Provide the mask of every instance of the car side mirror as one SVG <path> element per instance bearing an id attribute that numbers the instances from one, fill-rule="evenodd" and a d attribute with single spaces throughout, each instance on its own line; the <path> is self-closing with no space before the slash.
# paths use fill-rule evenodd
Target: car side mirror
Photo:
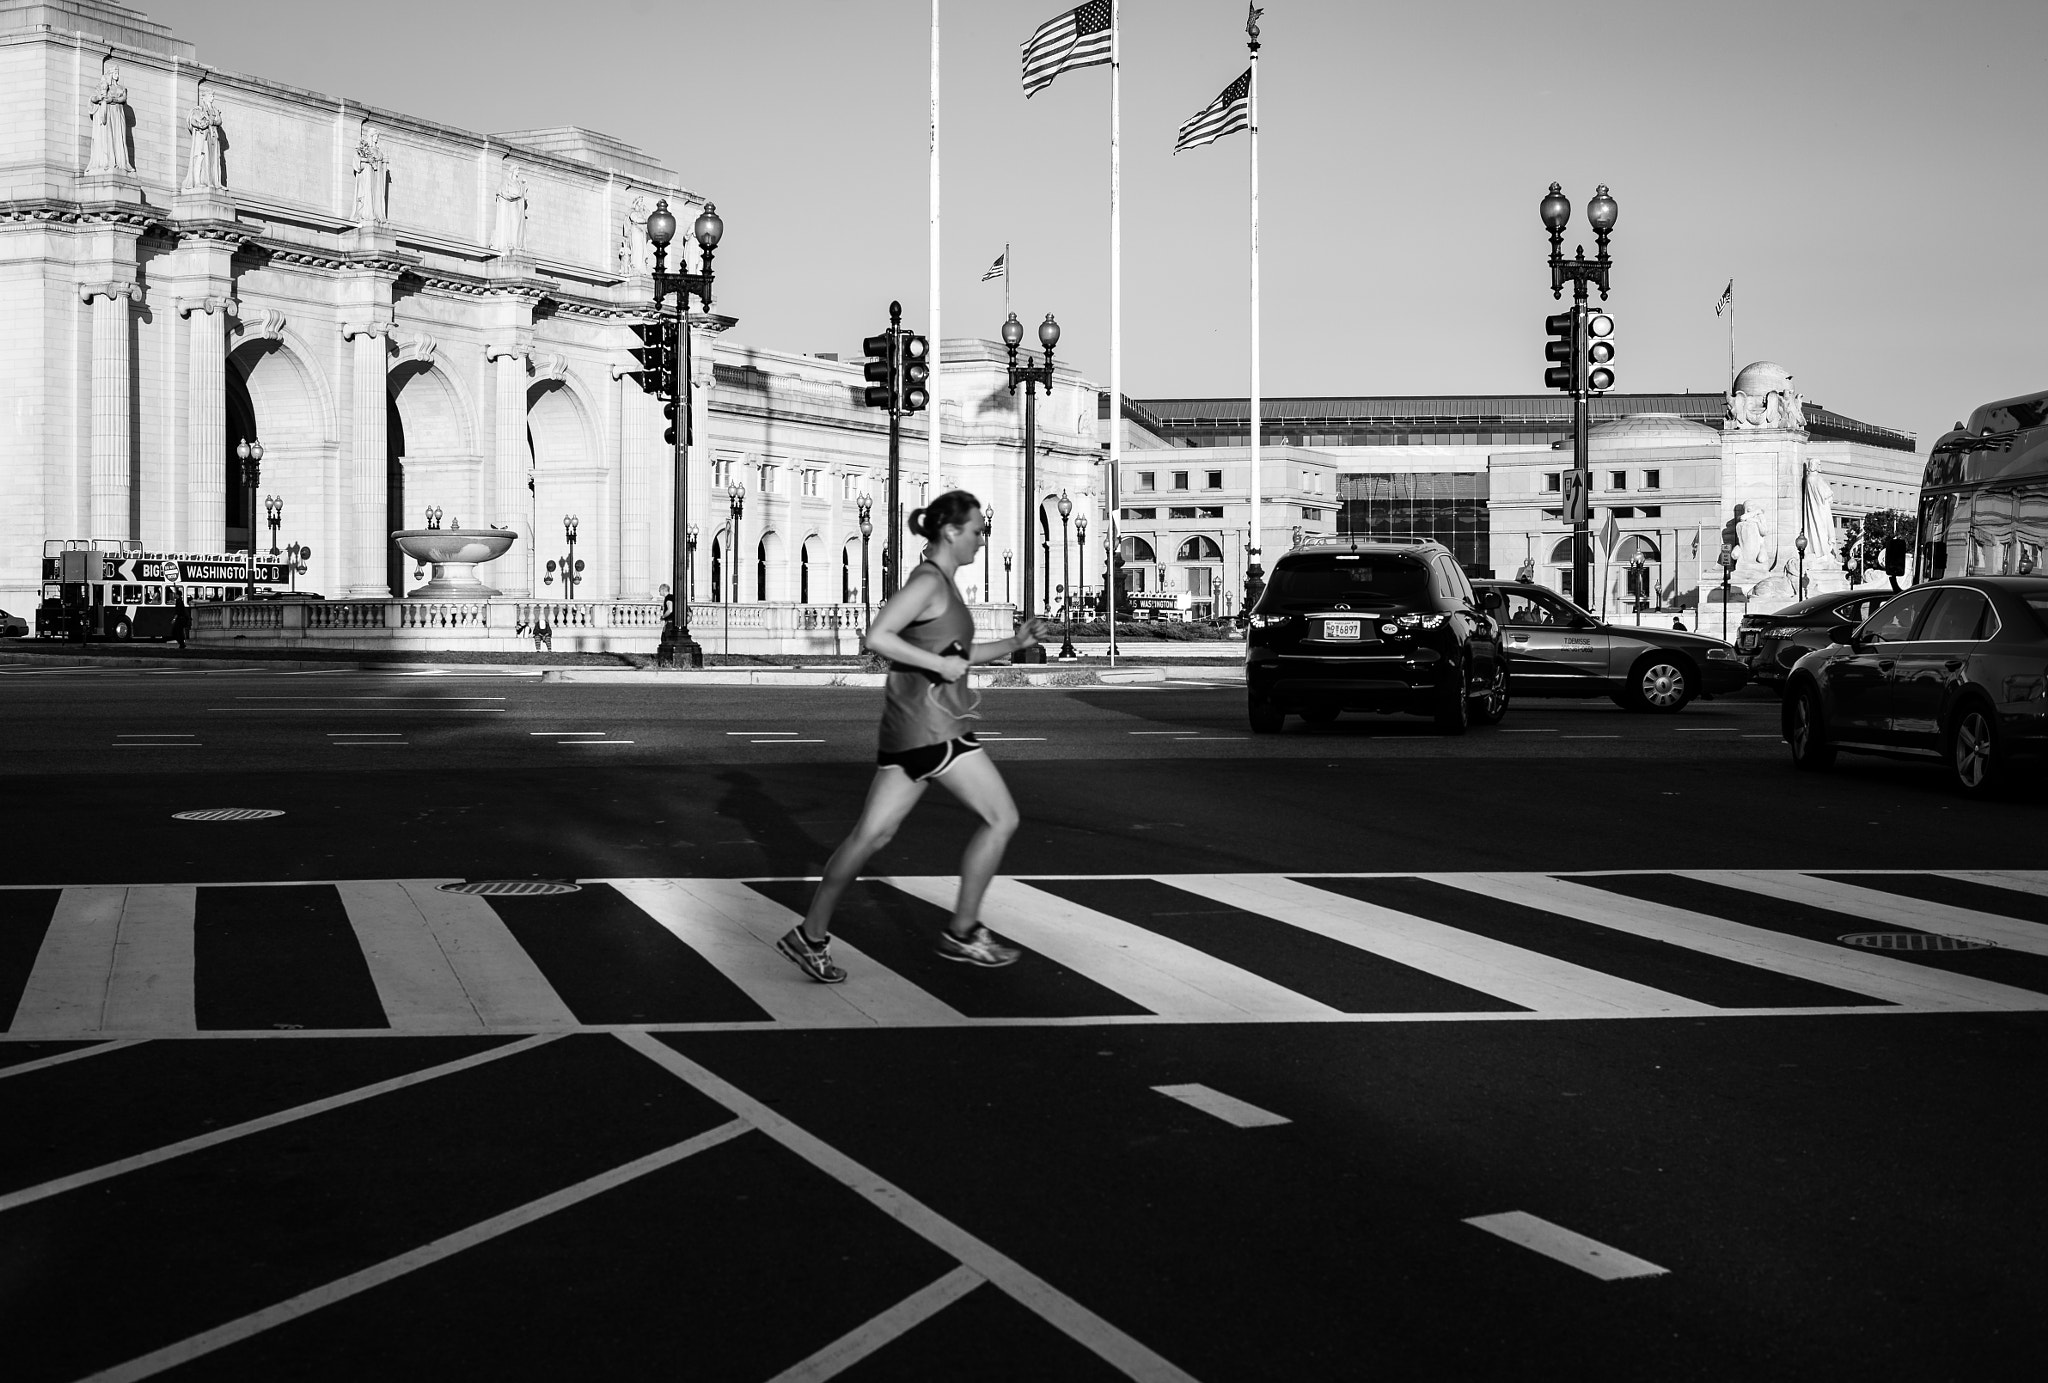
<path id="1" fill-rule="evenodd" d="M 1841 645 L 1854 646 L 1856 633 L 1859 626 L 1852 623 L 1842 623 L 1833 626 L 1829 631 L 1828 636 L 1831 643 Z"/>

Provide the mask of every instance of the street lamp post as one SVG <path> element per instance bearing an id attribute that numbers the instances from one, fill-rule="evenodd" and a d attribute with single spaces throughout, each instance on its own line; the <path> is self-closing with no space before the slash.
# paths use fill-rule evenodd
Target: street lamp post
<path id="1" fill-rule="evenodd" d="M 1004 562 L 1006 575 L 1005 594 L 1005 603 L 1011 603 L 1012 596 L 1011 583 L 1011 576 L 1013 561 L 1013 554 L 1011 550 L 1006 549 L 1004 556 Z"/>
<path id="2" fill-rule="evenodd" d="M 871 518 L 872 497 L 863 491 L 857 498 L 858 527 L 861 538 L 862 561 L 860 587 L 864 613 L 863 624 L 864 633 L 871 620 L 869 573 L 870 552 L 869 547 L 873 526 Z"/>
<path id="3" fill-rule="evenodd" d="M 702 273 L 690 274 L 679 250 L 677 271 L 666 270 L 666 252 L 676 233 L 678 224 L 665 199 L 660 199 L 645 226 L 655 256 L 653 301 L 658 320 L 665 320 L 667 297 L 673 292 L 677 300 L 667 357 L 672 371 L 664 409 L 670 421 L 673 476 L 672 568 L 673 616 L 664 626 L 660 647 L 672 664 L 702 666 L 702 650 L 689 635 L 690 557 L 686 537 L 690 527 L 687 461 L 692 412 L 691 336 L 688 323 L 690 297 L 694 294 L 708 313 L 712 302 L 713 258 L 725 228 L 713 204 L 708 203 L 692 227 L 692 235 L 701 249 Z"/>
<path id="4" fill-rule="evenodd" d="M 1065 618 L 1062 644 L 1057 657 L 1063 660 L 1073 659 L 1076 655 L 1071 638 L 1073 596 L 1072 598 L 1070 548 L 1070 521 L 1073 504 L 1064 488 L 1060 494 L 1057 506 L 1062 522 L 1062 605 Z"/>
<path id="5" fill-rule="evenodd" d="M 1724 542 L 1717 560 L 1723 571 L 1721 586 L 1723 613 L 1723 642 L 1727 642 L 1728 626 L 1728 607 L 1731 590 L 1732 574 L 1738 563 L 1730 545 Z"/>
<path id="6" fill-rule="evenodd" d="M 983 582 L 984 598 L 987 603 L 994 604 L 992 581 L 992 541 L 996 509 L 993 504 L 983 504 L 983 534 L 984 578 Z"/>
<path id="7" fill-rule="evenodd" d="M 1023 338 L 1023 326 L 1012 312 L 1000 330 L 1008 355 L 1008 385 L 1013 397 L 1020 382 L 1025 386 L 1025 416 L 1023 486 L 1023 510 L 1027 528 L 1037 508 L 1035 469 L 1036 447 L 1035 420 L 1035 387 L 1042 386 L 1049 398 L 1054 375 L 1054 354 L 1061 332 L 1053 315 L 1049 312 L 1036 331 L 1045 356 L 1043 364 L 1034 365 L 1028 355 L 1020 366 L 1017 352 Z M 1020 620 L 1035 614 L 1034 573 L 1027 530 L 1024 544 L 1023 600 L 1019 612 Z M 1044 647 L 1036 644 L 1015 653 L 1013 660 L 1018 663 L 1036 663 L 1045 661 Z M 1006 552 L 1006 574 L 1010 559 Z"/>
<path id="8" fill-rule="evenodd" d="M 544 584 L 553 585 L 558 571 L 564 588 L 565 599 L 573 601 L 586 564 L 575 556 L 580 520 L 575 516 L 564 516 L 564 532 L 568 550 L 565 558 L 547 561 Z"/>
<path id="9" fill-rule="evenodd" d="M 247 493 L 245 511 L 248 516 L 248 565 L 247 596 L 252 599 L 255 594 L 255 562 L 257 553 L 256 522 L 255 518 L 260 477 L 260 464 L 264 451 L 261 441 L 244 439 L 238 442 L 236 454 L 242 465 L 242 481 Z"/>
<path id="10" fill-rule="evenodd" d="M 1086 586 L 1085 567 L 1086 541 L 1088 525 L 1085 513 L 1075 518 L 1077 582 L 1082 608 L 1086 610 Z"/>
<path id="11" fill-rule="evenodd" d="M 1591 609 L 1590 450 L 1590 392 L 1585 365 L 1589 283 L 1598 286 L 1603 301 L 1608 297 L 1611 262 L 1608 250 L 1609 237 L 1618 217 L 1618 206 L 1602 183 L 1587 206 L 1587 215 L 1596 235 L 1597 257 L 1587 260 L 1581 244 L 1570 261 L 1562 256 L 1562 235 L 1570 220 L 1571 203 L 1553 182 L 1538 211 L 1552 243 L 1549 259 L 1554 298 L 1561 298 L 1565 282 L 1573 284 L 1574 298 L 1570 369 L 1571 393 L 1574 404 L 1574 462 L 1575 498 L 1570 515 L 1573 525 L 1573 599 L 1584 608 Z"/>
<path id="12" fill-rule="evenodd" d="M 735 477 L 728 487 L 731 538 L 728 547 L 729 563 L 731 570 L 730 590 L 732 603 L 736 604 L 740 598 L 740 567 L 738 549 L 744 507 L 745 491 L 743 483 Z M 728 615 L 728 631 L 730 626 L 730 619 Z"/>
<path id="13" fill-rule="evenodd" d="M 687 529 L 687 546 L 688 562 L 686 566 L 687 577 L 691 584 L 692 595 L 694 591 L 695 554 L 699 541 L 700 532 L 698 523 L 692 522 Z"/>
<path id="14" fill-rule="evenodd" d="M 278 531 L 281 525 L 283 509 L 283 502 L 281 498 L 273 495 L 265 498 L 266 519 L 270 532 L 270 543 L 268 555 L 276 557 L 281 555 L 278 543 Z"/>

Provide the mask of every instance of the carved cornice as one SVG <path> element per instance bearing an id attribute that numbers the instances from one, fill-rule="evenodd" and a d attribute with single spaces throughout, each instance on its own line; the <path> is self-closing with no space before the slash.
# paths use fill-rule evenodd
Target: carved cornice
<path id="1" fill-rule="evenodd" d="M 109 299 L 124 298 L 134 303 L 140 303 L 144 297 L 144 291 L 139 283 L 132 280 L 111 280 L 103 282 L 81 283 L 77 287 L 81 301 L 90 305 L 96 298 L 104 297 Z"/>
<path id="2" fill-rule="evenodd" d="M 122 203 L 99 203 L 91 204 L 43 199 L 0 200 L 0 223 L 29 223 L 122 225 L 146 229 L 161 222 L 161 214 L 140 204 Z"/>
<path id="3" fill-rule="evenodd" d="M 287 318 L 283 312 L 273 307 L 259 310 L 252 318 L 242 318 L 243 334 L 246 340 L 282 340 Z M 236 310 L 239 317 L 239 306 Z"/>
<path id="4" fill-rule="evenodd" d="M 536 380 L 543 382 L 558 382 L 565 379 L 568 368 L 568 360 L 565 354 L 558 353 L 533 353 L 530 357 L 531 367 Z"/>
<path id="5" fill-rule="evenodd" d="M 398 341 L 397 358 L 400 362 L 413 362 L 425 365 L 432 365 L 438 353 L 439 344 L 436 338 L 423 332 L 413 332 Z"/>
<path id="6" fill-rule="evenodd" d="M 188 318 L 196 312 L 203 315 L 212 313 L 233 314 L 238 312 L 238 303 L 233 297 L 222 295 L 208 295 L 200 297 L 179 298 L 175 305 L 179 316 Z"/>

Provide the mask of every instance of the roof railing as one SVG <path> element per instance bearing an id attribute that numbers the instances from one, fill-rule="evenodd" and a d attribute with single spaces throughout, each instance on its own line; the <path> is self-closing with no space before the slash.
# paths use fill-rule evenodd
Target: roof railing
<path id="1" fill-rule="evenodd" d="M 1295 546 L 1295 550 L 1331 547 L 1390 546 L 1442 546 L 1436 539 L 1411 535 L 1390 536 L 1352 534 L 1316 534 L 1304 536 Z"/>

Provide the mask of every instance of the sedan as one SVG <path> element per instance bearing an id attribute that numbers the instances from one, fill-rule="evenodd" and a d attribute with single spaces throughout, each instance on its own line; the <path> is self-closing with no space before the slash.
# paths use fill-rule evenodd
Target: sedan
<path id="1" fill-rule="evenodd" d="M 1680 630 L 1605 623 L 1553 591 L 1529 582 L 1474 580 L 1483 607 L 1503 622 L 1511 689 L 1515 697 L 1607 695 L 1624 708 L 1646 712 L 1675 713 L 1696 696 L 1727 694 L 1745 686 L 1750 674 L 1729 644 L 1705 635 Z"/>
<path id="2" fill-rule="evenodd" d="M 1985 796 L 2016 777 L 2015 762 L 2048 753 L 2048 579 L 2036 577 L 1977 577 L 1932 582 L 1897 596 L 1860 624 L 1837 626 L 1827 647 L 1800 658 L 1788 677 L 1783 708 L 1783 733 L 1797 768 L 1819 771 L 1831 765 L 1838 750 L 1938 760 L 1965 794 Z"/>
<path id="3" fill-rule="evenodd" d="M 1805 654 L 1830 644 L 1829 631 L 1841 624 L 1858 624 L 1900 593 L 1894 589 L 1833 592 L 1808 597 L 1769 614 L 1749 614 L 1742 619 L 1734 646 L 1756 682 L 1775 686 L 1783 683 L 1791 667 Z"/>
<path id="4" fill-rule="evenodd" d="M 28 637 L 31 627 L 25 618 L 0 610 L 0 638 Z"/>

